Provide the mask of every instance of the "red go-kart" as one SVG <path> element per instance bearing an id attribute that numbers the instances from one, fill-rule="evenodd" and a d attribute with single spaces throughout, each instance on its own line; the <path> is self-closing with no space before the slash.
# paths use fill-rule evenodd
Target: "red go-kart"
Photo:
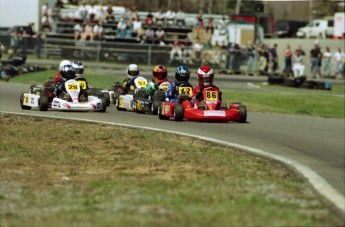
<path id="1" fill-rule="evenodd" d="M 239 103 L 232 103 L 228 107 L 226 103 L 221 101 L 220 96 L 221 95 L 217 87 L 205 87 L 200 91 L 202 96 L 202 101 L 196 101 L 194 105 L 192 105 L 190 95 L 182 94 L 180 95 L 177 103 L 174 103 L 165 101 L 161 102 L 159 107 L 158 112 L 159 119 L 163 120 L 167 120 L 172 118 L 176 121 L 181 121 L 185 119 L 193 121 L 226 122 L 232 121 L 234 122 L 245 123 L 247 118 L 247 113 L 246 106 Z"/>

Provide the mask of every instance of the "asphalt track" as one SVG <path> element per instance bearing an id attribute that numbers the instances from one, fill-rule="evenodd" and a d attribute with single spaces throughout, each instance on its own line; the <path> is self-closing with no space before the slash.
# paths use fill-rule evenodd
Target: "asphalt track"
<path id="1" fill-rule="evenodd" d="M 46 112 L 41 112 L 37 110 L 21 110 L 19 103 L 19 98 L 21 93 L 29 90 L 29 85 L 0 82 L 0 112 L 20 113 L 26 115 L 38 115 L 78 119 L 82 119 L 93 122 L 109 122 L 113 124 L 140 127 L 165 131 L 181 133 L 185 135 L 194 135 L 195 137 L 223 144 L 278 160 L 288 164 L 299 171 L 302 175 L 306 177 L 316 190 L 339 208 L 345 215 L 345 169 L 345 156 L 344 152 L 345 124 L 344 119 L 332 119 L 316 117 L 273 114 L 248 112 L 247 124 L 229 123 L 207 123 L 183 121 L 184 122 L 165 121 L 159 120 L 157 116 L 117 111 L 114 106 L 109 107 L 105 113 L 93 113 L 61 112 L 50 110 Z"/>

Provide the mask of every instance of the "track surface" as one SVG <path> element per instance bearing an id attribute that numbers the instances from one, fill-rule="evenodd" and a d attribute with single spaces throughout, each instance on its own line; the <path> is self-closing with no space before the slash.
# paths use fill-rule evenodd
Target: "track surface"
<path id="1" fill-rule="evenodd" d="M 46 112 L 41 112 L 37 110 L 21 110 L 19 103 L 19 97 L 22 92 L 30 90 L 28 85 L 0 82 L 0 111 L 66 117 L 118 123 L 132 125 L 162 129 L 163 130 L 175 131 L 205 137 L 255 148 L 296 161 L 304 165 L 309 167 L 328 182 L 335 190 L 343 196 L 345 195 L 345 155 L 344 153 L 345 123 L 343 119 L 329 119 L 317 117 L 310 117 L 248 112 L 247 124 L 229 123 L 205 123 L 182 121 L 184 122 L 162 121 L 156 116 L 117 111 L 114 106 L 109 107 L 105 113 L 92 113 L 60 112 L 50 110 Z"/>

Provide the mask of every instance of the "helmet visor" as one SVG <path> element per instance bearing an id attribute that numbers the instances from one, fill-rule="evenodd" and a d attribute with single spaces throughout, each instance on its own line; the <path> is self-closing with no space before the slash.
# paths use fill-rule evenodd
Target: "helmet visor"
<path id="1" fill-rule="evenodd" d="M 167 76 L 167 72 L 154 72 L 153 74 L 155 78 L 157 78 L 159 80 L 165 79 Z"/>
<path id="2" fill-rule="evenodd" d="M 138 76 L 139 75 L 139 71 L 135 70 L 129 70 L 128 73 L 128 75 L 133 76 Z"/>

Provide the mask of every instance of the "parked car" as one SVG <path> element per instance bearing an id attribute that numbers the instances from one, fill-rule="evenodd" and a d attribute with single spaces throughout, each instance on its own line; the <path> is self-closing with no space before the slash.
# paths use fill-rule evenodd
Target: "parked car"
<path id="1" fill-rule="evenodd" d="M 275 36 L 280 38 L 287 37 L 295 37 L 298 30 L 300 28 L 308 24 L 307 23 L 306 21 L 282 20 L 280 20 L 275 23 Z"/>
<path id="2" fill-rule="evenodd" d="M 299 28 L 298 32 L 296 33 L 297 37 L 303 38 L 318 37 L 326 38 L 327 37 L 331 37 L 333 36 L 334 26 L 334 20 L 318 19 L 310 21 L 310 22 L 307 26 Z"/>

